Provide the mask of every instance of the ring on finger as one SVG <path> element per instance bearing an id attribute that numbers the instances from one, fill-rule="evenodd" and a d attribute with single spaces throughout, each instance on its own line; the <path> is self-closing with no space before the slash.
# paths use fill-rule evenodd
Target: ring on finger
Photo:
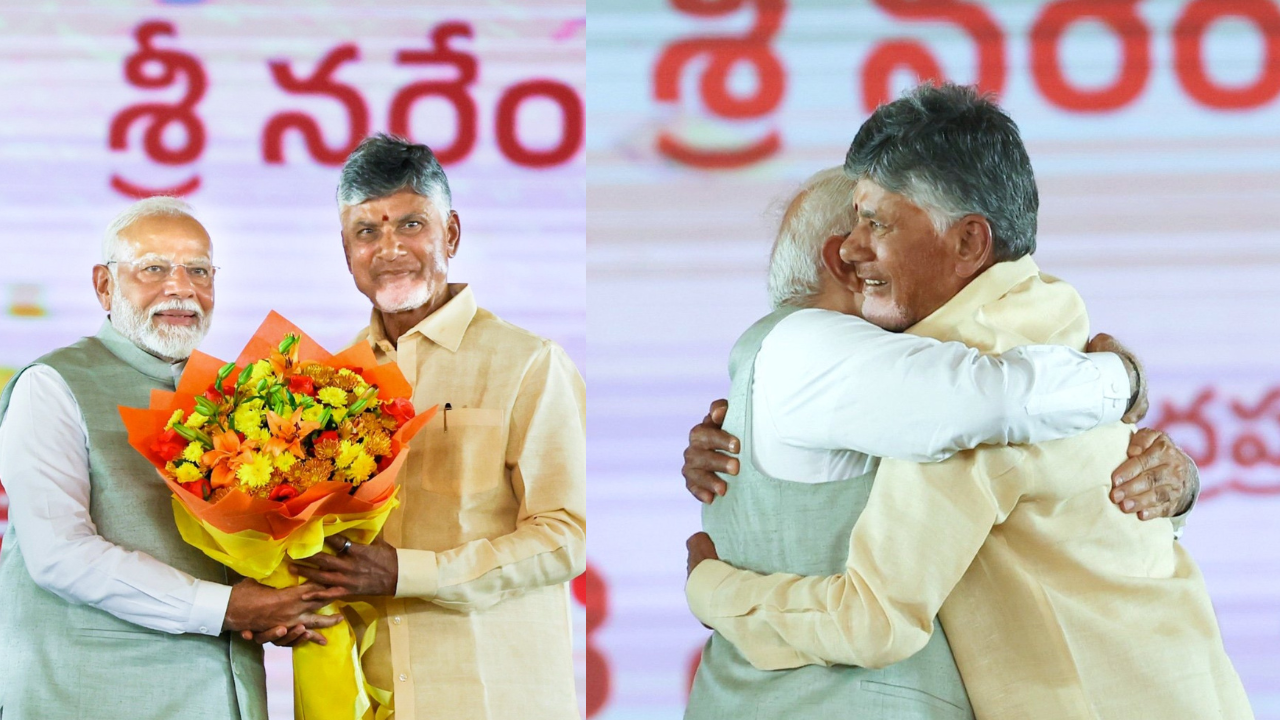
<path id="1" fill-rule="evenodd" d="M 348 538 L 344 538 L 344 543 L 337 553 L 338 555 L 346 554 L 350 549 L 352 545 L 352 541 Z"/>

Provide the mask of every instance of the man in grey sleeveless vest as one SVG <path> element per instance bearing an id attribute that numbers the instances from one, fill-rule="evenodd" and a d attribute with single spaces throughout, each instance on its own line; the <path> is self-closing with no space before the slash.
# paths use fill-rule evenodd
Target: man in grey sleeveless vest
<path id="1" fill-rule="evenodd" d="M 751 327 L 734 346 L 730 363 L 732 390 L 723 429 L 741 438 L 740 463 L 728 490 L 700 467 L 730 470 L 729 459 L 691 444 L 684 470 L 692 491 L 708 503 L 702 519 L 720 557 L 738 567 L 763 573 L 782 572 L 810 575 L 839 574 L 845 565 L 850 531 L 866 503 L 880 455 L 935 460 L 982 443 L 1042 441 L 1071 435 L 1120 418 L 1127 408 L 1141 410 L 1138 391 L 1130 395 L 1132 360 L 1107 353 L 1081 354 L 1062 347 L 1025 348 L 988 358 L 962 345 L 887 332 L 854 317 L 858 299 L 824 274 L 822 252 L 836 252 L 852 221 L 849 199 L 854 184 L 836 167 L 808 180 L 785 214 L 771 261 L 770 292 L 775 311 Z M 783 671 L 759 671 L 723 636 L 714 633 L 703 651 L 686 718 L 972 718 L 973 713 L 944 632 L 938 630 L 918 654 L 882 669 L 811 665 Z M 904 420 L 866 422 L 887 413 L 900 414 L 917 402 L 928 402 L 929 412 L 909 421 L 928 424 L 932 432 L 900 433 Z M 826 418 L 821 428 L 798 425 L 782 398 L 804 395 L 812 415 Z M 812 413 L 812 404 L 831 396 L 830 413 Z M 704 438 L 728 437 L 714 427 L 701 427 Z M 858 383 L 855 403 L 841 386 Z M 1049 412 L 1027 412 L 1035 404 L 1054 407 Z"/>
<path id="2" fill-rule="evenodd" d="M 171 198 L 150 198 L 133 205 L 112 223 L 103 242 L 103 264 L 94 267 L 95 290 L 109 317 L 97 334 L 46 355 L 20 371 L 0 394 L 0 475 L 10 496 L 10 519 L 0 559 L 0 716 L 8 720 L 136 719 L 264 720 L 267 714 L 261 648 L 225 632 L 239 630 L 303 633 L 335 621 L 312 614 L 342 590 L 313 586 L 276 591 L 246 579 L 232 585 L 226 569 L 183 541 L 175 528 L 168 491 L 150 464 L 128 444 L 117 406 L 145 407 L 152 389 L 173 390 L 186 358 L 206 334 L 214 304 L 210 238 L 184 202 Z"/>

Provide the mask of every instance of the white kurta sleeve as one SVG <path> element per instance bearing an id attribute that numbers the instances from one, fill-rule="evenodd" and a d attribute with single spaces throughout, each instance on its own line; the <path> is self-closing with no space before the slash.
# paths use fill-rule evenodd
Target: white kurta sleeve
<path id="1" fill-rule="evenodd" d="M 230 595 L 230 586 L 196 579 L 145 554 L 124 549 L 100 536 L 89 513 L 90 488 L 87 432 L 77 403 L 62 377 L 49 367 L 35 366 L 17 377 L 8 408 L 0 428 L 0 478 L 9 496 L 9 520 L 20 542 L 23 559 L 34 583 L 69 602 L 93 606 L 131 623 L 169 633 L 220 634 Z"/>
<path id="2" fill-rule="evenodd" d="M 830 311 L 809 309 L 785 317 L 767 336 L 756 359 L 757 402 L 766 401 L 779 438 L 789 445 L 820 450 L 852 450 L 875 456 L 922 462 L 940 461 L 957 452 L 984 444 L 1038 443 L 1067 437 L 1121 419 L 1130 395 L 1129 378 L 1120 357 L 1109 353 L 1084 353 L 1059 345 L 1022 346 L 1000 355 L 985 355 L 963 344 L 886 331 L 860 318 Z"/>

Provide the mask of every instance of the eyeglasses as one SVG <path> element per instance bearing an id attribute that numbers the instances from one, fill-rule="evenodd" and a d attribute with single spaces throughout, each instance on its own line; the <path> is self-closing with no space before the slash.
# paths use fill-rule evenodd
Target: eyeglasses
<path id="1" fill-rule="evenodd" d="M 201 263 L 188 264 L 175 263 L 162 259 L 145 259 L 137 261 L 110 261 L 104 264 L 108 266 L 114 264 L 131 266 L 133 270 L 132 277 L 142 284 L 159 284 L 172 277 L 178 268 L 182 268 L 185 272 L 190 283 L 195 286 L 206 287 L 211 285 L 215 274 L 219 268 Z"/>

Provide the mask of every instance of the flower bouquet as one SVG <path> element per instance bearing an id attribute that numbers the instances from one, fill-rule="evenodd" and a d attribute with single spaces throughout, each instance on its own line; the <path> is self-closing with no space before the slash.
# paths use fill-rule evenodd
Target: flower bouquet
<path id="1" fill-rule="evenodd" d="M 369 543 L 376 537 L 391 510 L 398 505 L 395 478 L 405 459 L 408 441 L 432 418 L 435 407 L 416 415 L 411 400 L 412 389 L 394 362 L 378 366 L 371 349 L 362 343 L 333 356 L 278 314 L 271 313 L 233 364 L 196 352 L 190 358 L 176 392 L 153 391 L 148 409 L 119 408 L 132 446 L 145 456 L 172 490 L 175 521 L 184 540 L 241 575 L 279 589 L 305 582 L 290 572 L 286 558 L 304 558 L 326 550 L 324 537 L 341 532 L 354 542 Z M 295 713 L 298 718 L 364 718 L 376 700 L 380 718 L 391 709 L 390 692 L 367 685 L 359 661 L 376 633 L 372 610 L 367 604 L 337 602 L 319 611 L 331 615 L 345 605 L 361 616 L 367 628 L 359 649 L 351 625 L 345 622 L 321 631 L 328 644 L 306 644 L 294 650 Z"/>

